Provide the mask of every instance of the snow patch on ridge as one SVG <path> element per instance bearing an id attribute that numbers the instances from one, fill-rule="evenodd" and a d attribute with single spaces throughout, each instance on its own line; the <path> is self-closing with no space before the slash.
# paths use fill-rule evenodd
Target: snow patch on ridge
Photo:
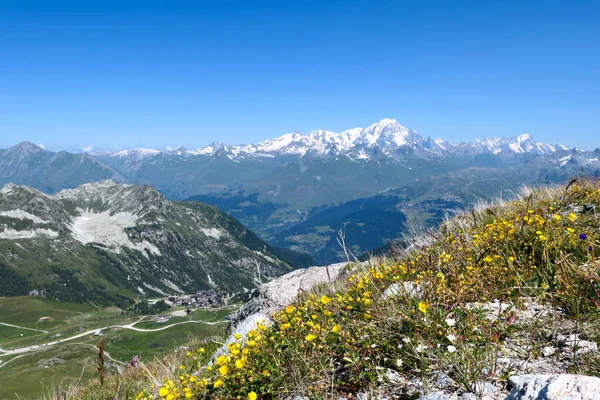
<path id="1" fill-rule="evenodd" d="M 5 216 L 10 218 L 14 218 L 23 220 L 24 219 L 28 219 L 36 223 L 42 224 L 46 223 L 50 223 L 49 222 L 37 216 L 31 214 L 25 211 L 16 209 L 18 210 L 14 210 L 4 211 L 0 212 L 0 216 Z"/>
<path id="2" fill-rule="evenodd" d="M 70 228 L 75 239 L 84 244 L 94 243 L 98 243 L 106 246 L 116 253 L 120 253 L 120 247 L 125 247 L 142 252 L 145 256 L 144 250 L 148 250 L 152 254 L 160 256 L 161 254 L 158 248 L 152 244 L 146 241 L 139 243 L 133 243 L 129 238 L 125 232 L 126 228 L 135 227 L 138 217 L 130 213 L 122 212 L 111 215 L 108 211 L 97 213 L 88 211 L 84 211 L 73 220 Z"/>
<path id="3" fill-rule="evenodd" d="M 215 228 L 205 229 L 207 228 L 201 228 L 202 232 L 207 236 L 218 240 L 223 234 L 224 233 L 220 230 Z"/>
<path id="4" fill-rule="evenodd" d="M 569 155 L 569 156 L 564 157 L 559 160 L 560 165 L 559 166 L 559 167 L 563 167 L 564 166 L 571 160 L 572 156 Z"/>
<path id="5" fill-rule="evenodd" d="M 0 189 L 0 194 L 5 195 L 7 195 L 13 192 L 14 190 L 14 186 L 16 185 L 11 184 L 7 184 Z"/>
<path id="6" fill-rule="evenodd" d="M 52 238 L 58 237 L 58 232 L 48 229 L 36 229 L 31 231 L 21 230 L 20 231 L 9 229 L 4 231 L 0 232 L 0 239 L 6 239 L 10 240 L 21 239 L 29 239 L 34 238 L 40 236 L 46 236 Z"/>

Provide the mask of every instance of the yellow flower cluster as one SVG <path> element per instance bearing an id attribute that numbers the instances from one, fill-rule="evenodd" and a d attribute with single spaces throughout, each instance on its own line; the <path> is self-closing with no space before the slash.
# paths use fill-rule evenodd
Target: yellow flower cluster
<path id="1" fill-rule="evenodd" d="M 333 368 L 342 368 L 347 380 L 339 384 L 338 390 L 354 390 L 371 382 L 378 367 L 395 368 L 406 372 L 427 370 L 427 359 L 437 354 L 459 354 L 463 341 L 490 343 L 498 340 L 499 333 L 488 325 L 484 333 L 479 327 L 480 319 L 464 305 L 476 301 L 552 293 L 555 301 L 584 297 L 599 306 L 594 287 L 600 280 L 597 272 L 577 273 L 567 266 L 598 263 L 600 236 L 600 218 L 593 212 L 585 213 L 585 209 L 600 207 L 600 185 L 594 182 L 581 185 L 571 185 L 559 198 L 516 201 L 477 216 L 459 229 L 441 228 L 439 240 L 430 246 L 411 253 L 397 262 L 374 265 L 350 275 L 345 286 L 334 293 L 306 294 L 297 302 L 274 314 L 271 325 L 260 324 L 244 337 L 238 335 L 228 346 L 228 352 L 217 357 L 210 366 L 181 375 L 179 381 L 168 381 L 157 391 L 160 398 L 170 400 L 184 398 L 246 398 L 253 400 L 283 396 L 293 382 L 307 382 L 306 394 L 317 396 L 332 389 L 323 382 L 323 376 L 334 375 Z M 400 288 L 409 281 L 418 296 L 408 294 L 382 295 L 395 284 Z"/>

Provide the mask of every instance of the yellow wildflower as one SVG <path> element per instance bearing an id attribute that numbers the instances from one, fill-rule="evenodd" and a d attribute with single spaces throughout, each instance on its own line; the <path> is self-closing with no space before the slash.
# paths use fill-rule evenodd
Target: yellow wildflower
<path id="1" fill-rule="evenodd" d="M 219 367 L 219 372 L 221 376 L 226 376 L 229 371 L 229 367 L 226 365 L 222 365 L 224 366 Z"/>

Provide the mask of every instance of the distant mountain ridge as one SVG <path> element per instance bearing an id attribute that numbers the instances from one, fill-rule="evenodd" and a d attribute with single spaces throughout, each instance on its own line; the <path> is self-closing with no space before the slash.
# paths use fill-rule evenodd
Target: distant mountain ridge
<path id="1" fill-rule="evenodd" d="M 0 184 L 13 183 L 31 186 L 50 194 L 107 178 L 117 182 L 151 186 L 169 199 L 182 200 L 187 199 L 198 200 L 218 206 L 239 220 L 263 239 L 287 248 L 308 251 L 318 260 L 334 261 L 335 233 L 344 226 L 353 228 L 353 235 L 359 236 L 356 252 L 368 251 L 372 243 L 382 244 L 391 235 L 401 235 L 418 214 L 424 218 L 423 223 L 435 224 L 449 202 L 430 197 L 421 205 L 433 211 L 424 213 L 406 210 L 403 204 L 418 200 L 410 195 L 383 198 L 378 196 L 415 185 L 445 185 L 444 177 L 455 176 L 465 187 L 450 185 L 461 208 L 468 207 L 472 197 L 468 190 L 477 181 L 477 194 L 490 198 L 497 193 L 516 190 L 520 184 L 538 185 L 565 182 L 571 177 L 585 175 L 600 176 L 600 149 L 592 151 L 538 142 L 527 134 L 509 138 L 496 138 L 459 143 L 425 137 L 391 119 L 384 119 L 366 128 L 357 128 L 338 133 L 318 129 L 305 134 L 295 132 L 256 144 L 230 146 L 216 142 L 200 149 L 190 150 L 183 147 L 170 150 L 142 149 L 105 153 L 76 154 L 46 151 L 30 143 L 22 143 L 10 149 L 0 151 Z M 373 209 L 381 220 L 361 221 L 369 216 L 368 209 Z M 383 218 L 398 221 L 399 230 L 384 222 Z M 434 197 L 442 191 L 432 191 Z M 362 208 L 353 212 L 357 204 Z M 322 223 L 330 216 L 330 223 Z"/>
<path id="2" fill-rule="evenodd" d="M 106 165 L 87 153 L 74 154 L 65 151 L 55 152 L 46 151 L 40 147 L 30 142 L 22 142 L 8 149 L 0 149 L 0 185 L 13 182 L 24 185 L 32 186 L 47 192 L 53 192 L 65 188 L 75 187 L 85 183 L 106 179 L 110 179 L 119 182 L 124 182 L 125 178 L 122 174 Z"/>
<path id="3" fill-rule="evenodd" d="M 441 139 L 424 138 L 417 132 L 400 125 L 395 119 L 384 119 L 365 128 L 356 128 L 337 133 L 321 129 L 314 130 L 304 134 L 297 131 L 255 144 L 239 145 L 227 145 L 217 142 L 191 151 L 183 147 L 173 150 L 162 151 L 154 149 L 141 148 L 108 153 L 114 157 L 131 157 L 142 158 L 155 156 L 161 153 L 192 156 L 196 155 L 210 155 L 220 151 L 226 152 L 235 158 L 245 156 L 298 155 L 313 154 L 352 154 L 358 158 L 368 158 L 371 150 L 376 147 L 389 156 L 393 156 L 395 151 L 405 146 L 441 155 L 452 153 L 485 154 L 520 154 L 525 153 L 546 154 L 561 150 L 570 150 L 566 146 L 559 144 L 552 145 L 536 142 L 528 133 L 510 138 L 502 137 L 458 143 L 454 143 Z"/>

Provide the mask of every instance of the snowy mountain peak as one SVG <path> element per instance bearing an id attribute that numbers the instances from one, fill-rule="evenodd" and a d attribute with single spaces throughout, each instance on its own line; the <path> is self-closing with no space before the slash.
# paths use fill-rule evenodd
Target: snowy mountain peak
<path id="1" fill-rule="evenodd" d="M 538 142 L 529 134 L 523 134 L 521 135 L 509 138 L 490 138 L 483 140 L 476 139 L 470 143 L 474 148 L 480 152 L 487 152 L 495 154 L 521 154 L 525 153 L 542 154 L 549 154 L 561 150 L 565 150 L 567 147 L 560 145 L 550 145 Z"/>
<path id="2" fill-rule="evenodd" d="M 226 145 L 216 141 L 207 146 L 190 151 L 183 147 L 166 151 L 167 154 L 180 156 L 213 155 L 222 151 L 231 159 L 248 156 L 259 157 L 273 157 L 277 155 L 303 155 L 347 154 L 356 159 L 367 159 L 374 149 L 394 158 L 401 148 L 409 147 L 421 154 L 435 154 L 439 155 L 488 153 L 506 156 L 526 153 L 547 154 L 568 149 L 561 145 L 549 145 L 537 142 L 528 133 L 509 138 L 504 137 L 477 139 L 470 142 L 454 143 L 442 139 L 424 138 L 416 131 L 404 127 L 394 119 L 385 118 L 365 128 L 354 128 L 338 133 L 322 129 L 316 129 L 304 134 L 298 131 L 291 132 L 276 138 L 253 144 L 237 145 Z M 140 160 L 162 153 L 158 150 L 141 148 L 113 153 L 112 157 L 128 157 Z"/>
<path id="3" fill-rule="evenodd" d="M 371 125 L 364 130 L 367 131 L 378 132 L 387 131 L 394 131 L 409 130 L 400 124 L 394 119 L 385 118 Z"/>
<path id="4" fill-rule="evenodd" d="M 112 157 L 128 157 L 132 156 L 138 159 L 140 159 L 153 156 L 161 153 L 161 151 L 155 149 L 145 148 L 137 148 L 130 150 L 122 150 L 111 154 Z"/>

